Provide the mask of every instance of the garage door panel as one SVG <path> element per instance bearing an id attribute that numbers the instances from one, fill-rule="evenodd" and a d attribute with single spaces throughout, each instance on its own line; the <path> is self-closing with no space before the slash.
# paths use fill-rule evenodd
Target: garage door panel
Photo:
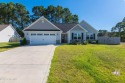
<path id="1" fill-rule="evenodd" d="M 56 36 L 54 35 L 45 35 L 39 36 L 41 35 L 37 35 L 35 36 L 31 36 L 30 41 L 31 39 L 30 44 L 56 44 Z"/>
<path id="2" fill-rule="evenodd" d="M 32 44 L 42 44 L 39 42 L 42 42 L 42 38 L 41 40 L 40 37 L 33 37 L 31 38 Z"/>

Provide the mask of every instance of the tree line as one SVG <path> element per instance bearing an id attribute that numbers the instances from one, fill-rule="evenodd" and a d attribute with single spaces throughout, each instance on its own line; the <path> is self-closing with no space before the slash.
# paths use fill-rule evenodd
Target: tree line
<path id="1" fill-rule="evenodd" d="M 122 18 L 124 19 L 120 22 L 116 23 L 116 25 L 115 26 L 111 28 L 111 31 L 103 30 L 99 30 L 98 36 L 105 36 L 116 37 L 120 37 L 121 39 L 121 41 L 125 42 L 125 18 Z"/>
<path id="2" fill-rule="evenodd" d="M 46 8 L 43 6 L 36 6 L 32 8 L 33 15 L 31 16 L 31 20 L 34 21 L 40 17 L 43 16 L 47 18 L 48 20 L 49 18 L 49 21 L 56 23 L 78 23 L 78 15 L 75 14 L 74 16 L 68 8 L 63 8 L 62 6 L 58 6 L 56 7 L 52 5 L 51 5 Z"/>
<path id="3" fill-rule="evenodd" d="M 125 19 L 124 17 L 122 21 L 117 23 L 114 27 L 112 27 L 111 31 L 114 37 L 115 36 L 119 36 L 120 37 L 122 42 L 125 42 Z"/>
<path id="4" fill-rule="evenodd" d="M 118 22 L 113 28 L 112 26 L 111 32 L 115 33 L 114 34 L 114 36 L 125 37 L 125 18 L 120 22 Z"/>
<path id="5" fill-rule="evenodd" d="M 0 3 L 0 24 L 11 24 L 17 29 L 23 30 L 21 29 L 23 29 L 39 18 L 42 16 L 46 17 L 49 21 L 56 23 L 78 23 L 78 15 L 74 14 L 72 14 L 70 10 L 68 8 L 64 8 L 61 6 L 55 6 L 51 5 L 46 8 L 43 6 L 34 6 L 32 9 L 32 16 L 23 4 L 10 2 L 8 3 Z"/>
<path id="6" fill-rule="evenodd" d="M 30 16 L 28 10 L 25 9 L 27 8 L 23 5 L 19 3 L 15 3 L 15 4 L 12 2 L 8 3 L 0 3 L 0 24 L 11 24 L 16 27 L 21 28 L 23 29 L 30 21 Z"/>

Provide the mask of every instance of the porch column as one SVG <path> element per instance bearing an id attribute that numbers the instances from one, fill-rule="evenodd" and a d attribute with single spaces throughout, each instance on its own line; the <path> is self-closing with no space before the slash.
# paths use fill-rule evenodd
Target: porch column
<path id="1" fill-rule="evenodd" d="M 68 43 L 70 43 L 71 37 L 70 31 L 68 31 L 67 35 L 68 33 Z"/>
<path id="2" fill-rule="evenodd" d="M 29 38 L 29 41 L 30 39 L 29 44 L 31 44 L 31 35 Z"/>
<path id="3" fill-rule="evenodd" d="M 84 40 L 86 40 L 86 34 L 88 33 L 84 32 Z"/>
<path id="4" fill-rule="evenodd" d="M 97 34 L 99 33 L 95 33 L 95 40 L 98 40 Z"/>
<path id="5" fill-rule="evenodd" d="M 61 36 L 62 32 L 60 32 L 60 45 L 62 43 L 62 39 Z"/>

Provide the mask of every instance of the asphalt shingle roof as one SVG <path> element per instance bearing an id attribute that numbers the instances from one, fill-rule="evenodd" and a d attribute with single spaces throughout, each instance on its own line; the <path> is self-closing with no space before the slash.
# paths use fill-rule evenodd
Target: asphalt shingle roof
<path id="1" fill-rule="evenodd" d="M 41 22 L 38 22 L 37 24 L 35 24 L 35 26 L 32 26 L 26 29 L 25 29 L 25 31 L 59 31 L 59 29 L 63 31 L 63 33 L 65 33 L 70 30 L 70 29 L 73 28 L 75 25 L 77 25 L 77 23 L 53 23 L 56 27 L 58 27 L 59 29 L 57 29 L 55 28 L 55 29 L 51 29 L 50 27 L 47 27 L 45 26 L 45 23 L 43 27 L 43 24 Z M 37 28 L 36 26 L 38 26 Z M 39 24 L 38 24 L 39 23 Z M 42 26 L 42 27 L 41 27 Z"/>
<path id="2" fill-rule="evenodd" d="M 71 29 L 76 25 L 78 24 L 76 23 L 52 23 L 64 32 L 62 33 L 65 33 Z"/>

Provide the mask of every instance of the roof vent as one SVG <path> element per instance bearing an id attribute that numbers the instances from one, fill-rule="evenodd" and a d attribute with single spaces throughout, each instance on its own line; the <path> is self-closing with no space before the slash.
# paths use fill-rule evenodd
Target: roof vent
<path id="1" fill-rule="evenodd" d="M 44 19 L 41 19 L 42 23 L 44 23 Z"/>

